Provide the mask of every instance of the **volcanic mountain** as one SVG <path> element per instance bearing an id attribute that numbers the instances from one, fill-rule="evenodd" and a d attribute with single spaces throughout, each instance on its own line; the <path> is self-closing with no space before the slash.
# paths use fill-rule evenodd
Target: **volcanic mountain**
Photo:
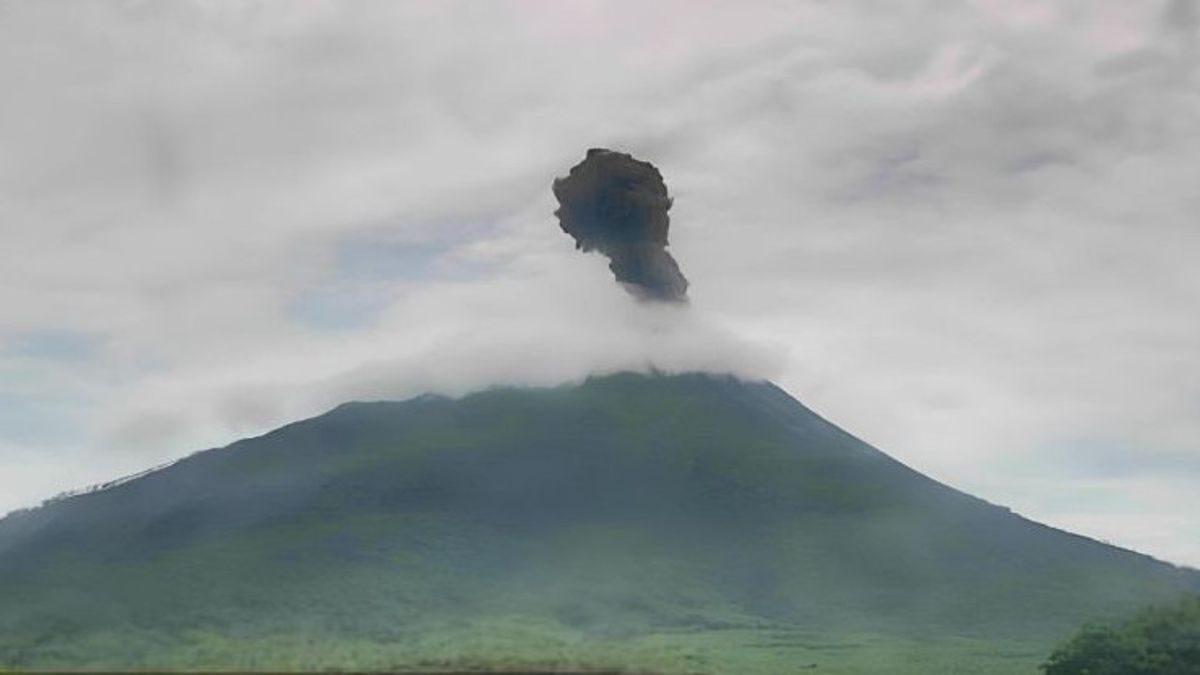
<path id="1" fill-rule="evenodd" d="M 402 402 L 351 403 L 264 435 L 194 455 L 136 479 L 10 514 L 0 522 L 0 668 L 429 669 L 435 668 L 614 669 L 665 672 L 1030 672 L 1051 645 L 1084 622 L 1117 616 L 1200 588 L 1200 573 L 1045 526 L 931 480 L 827 422 L 772 384 L 707 375 L 618 374 L 554 388 L 497 388 L 455 399 L 427 395 Z"/>

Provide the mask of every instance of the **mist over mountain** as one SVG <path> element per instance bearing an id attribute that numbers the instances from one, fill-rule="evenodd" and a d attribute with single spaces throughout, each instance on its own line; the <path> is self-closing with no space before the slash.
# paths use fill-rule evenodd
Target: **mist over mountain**
<path id="1" fill-rule="evenodd" d="M 730 3 L 96 2 L 0 4 L 0 148 L 0 467 L 0 511 L 112 475 L 131 475 L 0 517 L 0 671 L 100 670 L 637 672 L 647 674 L 1026 675 L 1081 624 L 1125 620 L 1146 606 L 1200 593 L 1200 574 L 1130 550 L 1200 565 L 1200 416 L 1194 414 L 1200 369 L 1195 177 L 1200 171 L 1200 0 L 1130 3 Z M 1136 661 L 1167 639 L 1191 655 L 1199 634 L 1135 630 Z M 786 390 L 853 431 L 830 424 Z"/>
<path id="2" fill-rule="evenodd" d="M 927 478 L 820 418 L 774 385 L 719 376 L 621 374 L 553 388 L 500 388 L 455 399 L 428 395 L 401 402 L 352 403 L 265 435 L 204 452 L 127 483 L 7 516 L 0 528 L 0 665 L 26 668 L 196 668 L 609 667 L 676 672 L 778 673 L 813 664 L 830 672 L 872 672 L 884 662 L 890 672 L 955 672 L 966 663 L 993 673 L 1028 672 L 1056 641 L 1085 620 L 1105 619 L 1200 587 L 1200 573 L 1038 524 Z"/>
<path id="3" fill-rule="evenodd" d="M 493 286 L 500 307 L 472 298 L 426 300 L 429 309 L 460 311 L 463 325 L 425 335 L 423 358 L 369 363 L 349 373 L 308 367 L 294 373 L 330 402 L 355 397 L 405 400 L 346 403 L 318 416 L 0 519 L 0 667 L 39 669 L 434 669 L 768 674 L 820 668 L 825 672 L 942 672 L 1023 673 L 1037 664 L 1055 642 L 1083 622 L 1108 619 L 1200 589 L 1200 573 L 1039 524 L 934 481 L 831 424 L 766 380 L 744 376 L 767 361 L 688 303 L 688 282 L 667 248 L 671 199 L 659 169 L 628 154 L 594 148 L 553 187 L 560 227 L 581 251 L 602 253 L 617 284 L 635 297 L 556 288 L 563 312 L 522 314 L 521 284 Z M 295 384 L 241 393 L 231 410 L 297 395 Z"/>
<path id="4" fill-rule="evenodd" d="M 1194 413 L 1200 363 L 1194 179 L 1200 172 L 1196 0 L 1109 2 L 836 3 L 467 3 L 211 2 L 88 2 L 9 2 L 0 13 L 0 79 L 4 84 L 0 194 L 0 512 L 286 424 L 358 397 L 406 398 L 428 390 L 456 394 L 496 383 L 548 385 L 621 370 L 730 370 L 770 379 L 856 433 L 922 470 L 1057 525 L 1200 566 L 1200 417 Z M 655 164 L 673 198 L 669 249 L 689 281 L 689 303 L 713 330 L 631 306 L 600 253 L 581 254 L 555 221 L 551 182 L 584 159 L 588 147 L 608 148 Z M 736 350 L 733 339 L 774 345 L 771 370 L 745 368 L 762 350 Z"/>

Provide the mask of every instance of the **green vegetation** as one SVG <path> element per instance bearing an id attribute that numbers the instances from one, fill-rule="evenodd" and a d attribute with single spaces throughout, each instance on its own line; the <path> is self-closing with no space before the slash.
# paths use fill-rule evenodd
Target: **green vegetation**
<path id="1" fill-rule="evenodd" d="M 1039 525 L 927 479 L 829 424 L 769 384 L 702 376 L 662 377 L 619 375 L 554 389 L 498 389 L 458 399 L 424 397 L 401 403 L 355 403 L 226 448 L 199 453 L 166 469 L 102 491 L 65 499 L 0 520 L 0 668 L 379 669 L 450 667 L 604 668 L 679 673 L 821 673 L 1032 673 L 1063 634 L 1084 622 L 1107 620 L 1200 587 L 1200 574 Z"/>
<path id="2" fill-rule="evenodd" d="M 1042 668 L 1046 675 L 1200 675 L 1200 597 L 1192 597 L 1173 605 L 1149 609 L 1118 626 L 1088 625 L 1056 650 Z"/>
<path id="3" fill-rule="evenodd" d="M 271 634 L 247 638 L 197 630 L 179 634 L 167 643 L 153 633 L 133 634 L 123 630 L 91 634 L 54 658 L 39 660 L 38 669 L 77 668 L 84 657 L 89 668 L 208 670 L 212 669 L 245 670 L 484 670 L 551 672 L 610 671 L 672 675 L 703 673 L 762 675 L 811 671 L 841 675 L 884 673 L 891 675 L 927 675 L 931 673 L 1031 675 L 1044 651 L 1038 643 L 955 638 L 908 640 L 876 634 L 822 634 L 787 628 L 756 628 L 653 633 L 627 638 L 593 638 L 555 623 L 516 617 L 496 617 L 474 623 L 431 626 L 414 635 L 390 641 L 308 633 Z"/>

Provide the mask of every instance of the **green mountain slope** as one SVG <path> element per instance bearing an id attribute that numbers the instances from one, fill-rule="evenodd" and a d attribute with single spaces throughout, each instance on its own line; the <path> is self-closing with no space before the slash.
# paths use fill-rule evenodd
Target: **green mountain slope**
<path id="1" fill-rule="evenodd" d="M 1029 672 L 1054 642 L 1086 620 L 1110 618 L 1200 587 L 1200 574 L 1034 523 L 926 478 L 826 422 L 773 385 L 700 375 L 664 377 L 623 374 L 552 389 L 496 389 L 455 400 L 427 396 L 403 402 L 353 403 L 262 436 L 201 453 L 132 481 L 0 519 L 0 667 L 376 668 L 448 666 L 597 666 L 696 672 L 787 672 L 812 665 L 827 672 Z"/>

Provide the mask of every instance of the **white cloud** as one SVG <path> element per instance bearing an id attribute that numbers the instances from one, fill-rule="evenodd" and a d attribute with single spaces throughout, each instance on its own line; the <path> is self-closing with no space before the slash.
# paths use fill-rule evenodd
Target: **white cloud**
<path id="1" fill-rule="evenodd" d="M 991 499 L 1136 548 L 1200 565 L 1200 552 L 1170 543 L 1196 535 L 1200 478 L 1175 476 L 1175 506 L 1154 502 L 1151 486 L 1200 454 L 1200 351 L 1196 172 L 1200 165 L 1195 2 L 891 3 L 585 3 L 183 2 L 9 3 L 0 8 L 0 242 L 0 396 L 72 402 L 72 439 L 21 438 L 22 451 L 1 447 L 0 508 L 60 489 L 65 477 L 96 481 L 358 397 L 404 396 L 429 388 L 455 393 L 495 381 L 547 383 L 629 366 L 717 367 L 768 375 L 840 424 L 925 472 Z M 676 199 L 672 249 L 692 283 L 693 308 L 685 312 L 640 307 L 612 286 L 601 259 L 578 256 L 553 220 L 549 184 L 594 145 L 617 146 L 658 163 Z M 1159 472 L 1111 487 L 1120 513 L 1062 508 L 1054 486 L 1093 476 L 1092 464 L 1114 460 Z M 20 335 L 90 335 L 86 359 L 64 362 L 17 352 Z M 1104 455 L 1057 451 L 1102 441 Z M 411 269 L 382 275 L 388 260 Z"/>

